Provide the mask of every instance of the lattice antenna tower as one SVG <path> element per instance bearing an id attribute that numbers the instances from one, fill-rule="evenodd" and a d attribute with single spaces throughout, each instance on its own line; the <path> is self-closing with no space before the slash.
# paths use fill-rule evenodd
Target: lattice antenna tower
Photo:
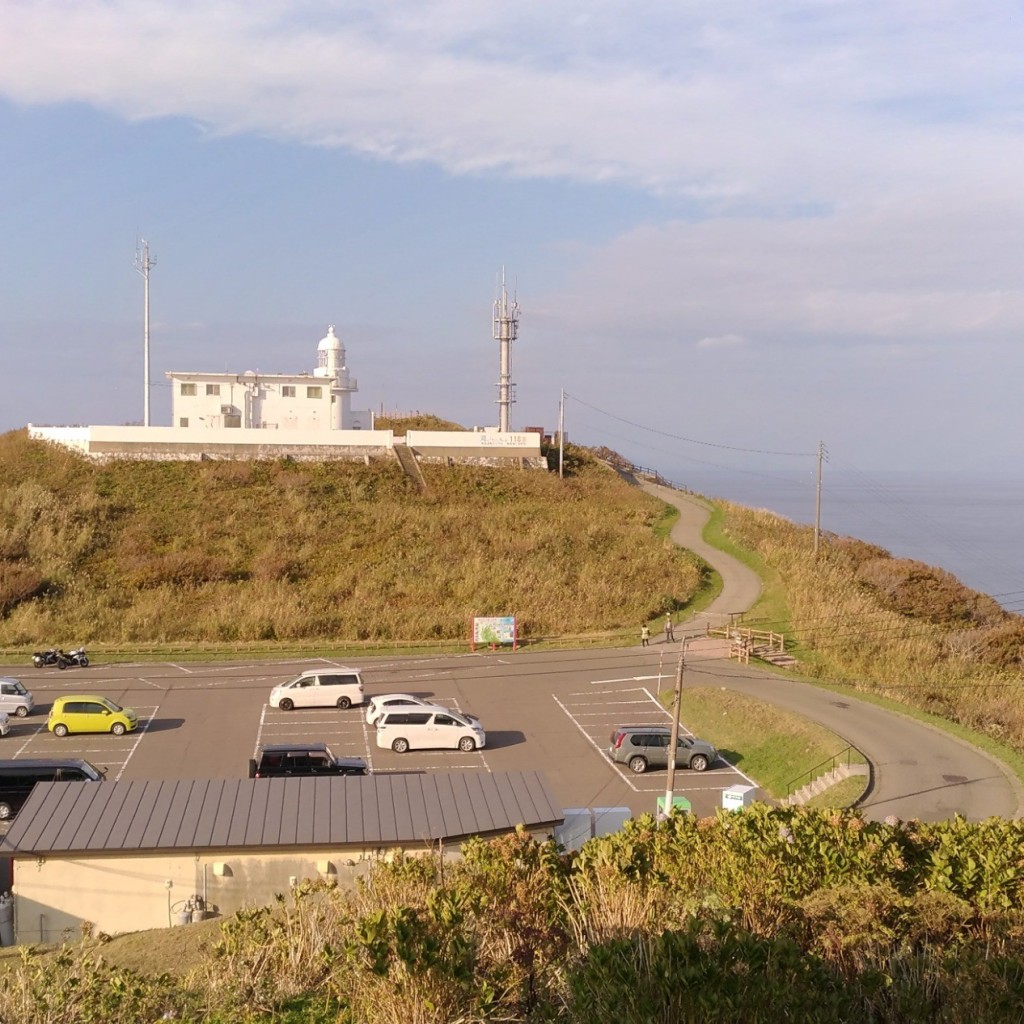
<path id="1" fill-rule="evenodd" d="M 144 397 L 144 408 L 143 423 L 145 427 L 150 427 L 150 271 L 157 261 L 155 257 L 151 257 L 148 242 L 144 239 L 138 239 L 135 258 L 135 268 L 142 276 L 144 280 L 144 350 L 143 357 Z"/>
<path id="2" fill-rule="evenodd" d="M 502 273 L 500 296 L 494 303 L 494 338 L 499 341 L 500 359 L 500 374 L 497 386 L 498 390 L 499 419 L 498 428 L 500 432 L 509 432 L 511 405 L 515 402 L 514 387 L 511 378 L 511 343 L 517 338 L 519 321 L 519 307 L 514 295 L 510 304 L 506 287 L 504 267 Z"/>

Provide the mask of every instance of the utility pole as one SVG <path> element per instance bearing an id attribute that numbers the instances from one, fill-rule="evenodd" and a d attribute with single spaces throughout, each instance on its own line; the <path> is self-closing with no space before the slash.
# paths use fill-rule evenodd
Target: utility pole
<path id="1" fill-rule="evenodd" d="M 673 700 L 672 715 L 672 723 L 670 735 L 670 746 L 668 759 L 666 789 L 663 809 L 666 818 L 672 813 L 678 742 L 680 727 L 681 698 L 684 670 L 686 641 L 685 637 L 680 645 Z"/>
<path id="2" fill-rule="evenodd" d="M 149 289 L 150 271 L 156 263 L 156 259 L 150 257 L 149 245 L 146 240 L 140 239 L 137 246 L 135 261 L 135 268 L 142 276 L 144 280 L 144 366 L 143 370 L 144 382 L 144 413 L 143 422 L 146 427 L 150 427 L 150 293 Z"/>
<path id="3" fill-rule="evenodd" d="M 564 478 L 564 415 L 565 393 L 563 387 L 560 393 L 558 434 L 559 438 L 559 479 Z"/>
<path id="4" fill-rule="evenodd" d="M 821 526 L 821 502 L 822 480 L 822 468 L 825 451 L 823 442 L 819 441 L 817 457 L 817 470 L 816 503 L 814 541 L 813 552 L 816 559 L 819 553 Z"/>

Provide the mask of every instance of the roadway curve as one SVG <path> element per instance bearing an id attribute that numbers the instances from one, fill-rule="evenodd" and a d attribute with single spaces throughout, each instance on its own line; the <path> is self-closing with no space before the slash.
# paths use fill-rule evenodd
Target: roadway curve
<path id="1" fill-rule="evenodd" d="M 719 657 L 710 661 L 703 659 L 686 672 L 689 684 L 722 686 L 760 699 L 818 722 L 861 750 L 873 767 L 868 791 L 860 806 L 868 817 L 878 819 L 893 815 L 903 819 L 941 820 L 958 814 L 975 821 L 995 815 L 1008 818 L 1018 817 L 1024 804 L 1024 790 L 1016 776 L 997 759 L 940 729 L 859 699 L 850 688 L 837 686 L 833 689 L 801 682 L 757 667 L 740 665 Z M 683 492 L 643 481 L 639 483 L 643 490 L 678 509 L 681 515 L 671 534 L 671 540 L 695 553 L 720 573 L 723 583 L 722 593 L 693 624 L 727 622 L 730 613 L 749 611 L 760 593 L 760 582 L 756 574 L 730 556 L 705 543 L 701 533 L 711 513 L 708 504 Z"/>

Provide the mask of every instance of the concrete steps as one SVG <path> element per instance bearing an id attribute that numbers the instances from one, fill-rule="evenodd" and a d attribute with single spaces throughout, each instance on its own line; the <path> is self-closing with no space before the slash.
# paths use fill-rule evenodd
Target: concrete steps
<path id="1" fill-rule="evenodd" d="M 805 804 L 814 797 L 819 795 L 845 779 L 854 776 L 868 776 L 869 769 L 867 764 L 842 764 L 818 777 L 785 798 L 778 802 L 783 806 L 796 806 Z"/>
<path id="2" fill-rule="evenodd" d="M 393 450 L 404 472 L 413 482 L 421 494 L 427 493 L 427 485 L 414 454 L 409 448 L 407 444 L 395 437 L 393 446 Z"/>

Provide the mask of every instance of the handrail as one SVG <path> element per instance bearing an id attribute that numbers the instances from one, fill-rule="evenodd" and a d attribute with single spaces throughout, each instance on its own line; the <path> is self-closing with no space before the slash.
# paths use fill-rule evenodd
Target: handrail
<path id="1" fill-rule="evenodd" d="M 787 784 L 786 797 L 790 796 L 793 792 L 805 785 L 804 779 L 811 783 L 815 778 L 828 773 L 818 770 L 828 766 L 827 772 L 834 771 L 838 764 L 845 763 L 848 767 L 853 763 L 852 758 L 854 752 L 864 757 L 863 753 L 853 745 L 848 745 L 845 749 L 821 762 L 803 773 Z M 845 762 L 841 760 L 845 756 Z"/>

